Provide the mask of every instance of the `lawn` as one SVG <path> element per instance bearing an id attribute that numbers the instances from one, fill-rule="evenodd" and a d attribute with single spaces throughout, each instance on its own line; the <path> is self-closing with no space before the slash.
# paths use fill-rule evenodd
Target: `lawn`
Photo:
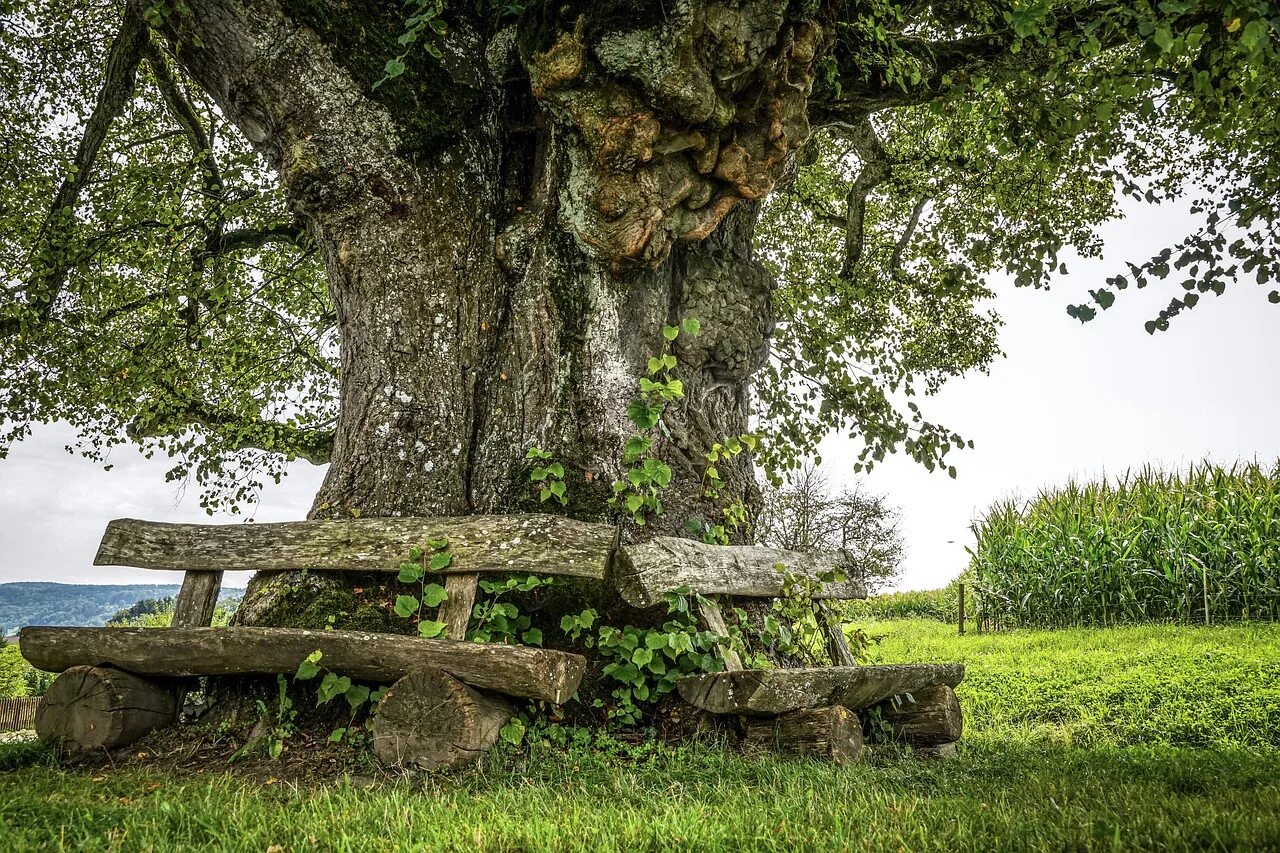
<path id="1" fill-rule="evenodd" d="M 1185 628 L 1158 627 L 954 637 L 954 629 L 923 619 L 869 625 L 883 660 L 961 660 L 970 666 L 961 694 L 969 727 L 960 758 L 931 764 L 884 750 L 862 765 L 842 768 L 763 756 L 743 757 L 712 744 L 677 748 L 642 747 L 494 756 L 477 771 L 384 783 L 354 779 L 310 789 L 248 781 L 216 772 L 181 781 L 144 769 L 65 772 L 49 764 L 47 753 L 31 745 L 8 746 L 0 755 L 0 849 L 317 849 L 655 850 L 674 849 L 763 850 L 839 848 L 879 850 L 1166 849 L 1274 849 L 1280 846 L 1280 702 L 1277 697 L 1280 627 Z"/>

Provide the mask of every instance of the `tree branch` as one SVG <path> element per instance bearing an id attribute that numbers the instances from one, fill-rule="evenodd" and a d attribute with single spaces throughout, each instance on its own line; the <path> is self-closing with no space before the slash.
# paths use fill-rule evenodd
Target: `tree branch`
<path id="1" fill-rule="evenodd" d="M 162 404 L 163 408 L 134 418 L 126 427 L 126 433 L 131 440 L 170 435 L 193 426 L 202 427 L 218 435 L 219 441 L 233 450 L 256 449 L 304 459 L 315 465 L 328 464 L 333 453 L 334 431 L 303 428 L 264 419 L 247 418 L 215 409 L 197 401 L 183 400 Z"/>
<path id="2" fill-rule="evenodd" d="M 850 187 L 846 200 L 846 224 L 845 258 L 840 274 L 843 278 L 851 278 L 864 252 L 865 242 L 865 219 L 867 198 L 874 189 L 890 177 L 892 162 L 869 119 L 865 118 L 844 132 L 862 161 L 861 170 Z"/>
<path id="3" fill-rule="evenodd" d="M 89 180 L 111 124 L 124 110 L 134 94 L 137 68 L 148 40 L 148 30 L 143 17 L 144 2 L 131 0 L 125 7 L 120 28 L 110 46 L 103 81 L 73 158 L 71 168 L 60 184 L 34 246 L 32 266 L 34 274 L 26 289 L 27 307 L 41 319 L 47 319 L 62 289 L 71 266 L 68 255 L 59 245 L 74 225 L 76 207 L 81 193 Z M 22 330 L 24 317 L 0 317 L 0 335 L 10 335 Z"/>

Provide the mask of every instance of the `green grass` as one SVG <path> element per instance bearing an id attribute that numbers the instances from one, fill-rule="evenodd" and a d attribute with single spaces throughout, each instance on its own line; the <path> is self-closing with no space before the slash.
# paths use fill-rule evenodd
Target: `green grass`
<path id="1" fill-rule="evenodd" d="M 347 782 L 307 789 L 253 783 L 215 773 L 181 781 L 149 770 L 63 771 L 34 746 L 10 747 L 0 755 L 0 849 L 96 849 L 355 850 L 790 850 L 794 849 L 943 850 L 1260 850 L 1280 847 L 1280 763 L 1277 689 L 1280 627 L 1247 625 L 1205 630 L 1169 626 L 954 637 L 954 628 L 924 619 L 869 625 L 885 660 L 962 660 L 970 672 L 960 692 L 968 726 L 960 758 L 933 764 L 885 751 L 863 765 L 842 768 L 809 761 L 738 755 L 712 745 L 633 749 L 620 754 L 542 750 L 517 758 L 495 756 L 477 771 L 365 786 Z"/>
<path id="2" fill-rule="evenodd" d="M 861 626 L 872 636 L 884 636 L 872 653 L 881 662 L 960 662 L 967 665 L 966 679 L 957 691 L 965 713 L 966 739 L 1019 740 L 1039 743 L 1084 746 L 1166 745 L 1192 747 L 1280 748 L 1280 625 L 1251 623 L 1208 627 L 1156 625 L 1046 631 L 1018 631 L 958 636 L 956 626 L 924 619 L 865 623 Z"/>

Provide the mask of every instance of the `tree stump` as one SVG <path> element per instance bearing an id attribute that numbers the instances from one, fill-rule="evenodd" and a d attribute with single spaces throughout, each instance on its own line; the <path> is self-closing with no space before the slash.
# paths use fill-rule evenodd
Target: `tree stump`
<path id="1" fill-rule="evenodd" d="M 505 699 L 476 690 L 439 669 L 423 669 L 406 675 L 390 687 L 380 702 L 371 729 L 375 754 L 385 764 L 417 767 L 423 769 L 455 768 L 476 760 L 489 750 L 498 739 L 500 730 L 514 715 L 513 708 Z"/>
<path id="2" fill-rule="evenodd" d="M 896 736 L 914 747 L 932 747 L 955 742 L 961 737 L 963 726 L 962 713 L 956 696 L 952 688 L 944 684 L 912 691 L 915 703 L 903 697 L 895 709 L 890 701 L 882 705 L 882 716 Z"/>
<path id="3" fill-rule="evenodd" d="M 799 710 L 773 718 L 747 718 L 746 745 L 789 753 L 807 755 L 832 760 L 839 764 L 854 763 L 860 759 L 863 746 L 862 726 L 857 714 L 842 705 Z"/>
<path id="4" fill-rule="evenodd" d="M 76 666 L 65 671 L 54 680 L 37 708 L 35 726 L 41 740 L 61 742 L 71 752 L 116 748 L 127 745 L 156 729 L 173 724 L 178 711 L 176 690 L 171 684 L 149 680 L 125 671 L 108 667 Z"/>

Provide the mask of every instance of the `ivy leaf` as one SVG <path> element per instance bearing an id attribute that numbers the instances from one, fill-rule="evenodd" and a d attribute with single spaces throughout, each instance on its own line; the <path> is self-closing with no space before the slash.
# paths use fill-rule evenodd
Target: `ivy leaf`
<path id="1" fill-rule="evenodd" d="M 439 584 L 432 583 L 426 585 L 423 589 L 423 604 L 428 607 L 435 607 L 447 600 L 448 595 L 444 587 Z"/>
<path id="2" fill-rule="evenodd" d="M 543 640 L 543 632 L 537 628 L 530 628 L 521 635 L 522 642 L 528 645 L 541 645 Z"/>
<path id="3" fill-rule="evenodd" d="M 435 638 L 441 636 L 447 630 L 447 626 L 443 622 L 431 620 L 423 620 L 418 625 L 418 632 L 421 637 L 426 638 Z"/>
<path id="4" fill-rule="evenodd" d="M 679 328 L 675 326 L 664 326 L 662 330 L 663 337 L 669 342 L 675 340 L 679 334 Z"/>
<path id="5" fill-rule="evenodd" d="M 522 742 L 525 736 L 526 728 L 523 722 L 517 718 L 514 718 L 500 729 L 500 737 L 506 742 L 514 746 L 519 746 Z"/>
<path id="6" fill-rule="evenodd" d="M 420 582 L 424 574 L 423 566 L 419 563 L 408 562 L 400 563 L 399 572 L 397 578 L 399 582 L 408 584 Z"/>
<path id="7" fill-rule="evenodd" d="M 370 688 L 362 685 L 353 685 L 344 692 L 344 697 L 353 712 L 359 709 L 370 697 Z"/>
<path id="8" fill-rule="evenodd" d="M 420 605 L 420 601 L 417 597 L 403 594 L 397 596 L 394 607 L 394 612 L 399 616 L 407 618 L 417 611 Z"/>
<path id="9" fill-rule="evenodd" d="M 433 572 L 440 572 L 451 565 L 453 558 L 451 554 L 444 552 L 436 552 L 431 556 L 429 564 L 430 568 Z"/>
<path id="10" fill-rule="evenodd" d="M 700 321 L 695 317 L 687 317 L 682 322 L 682 327 L 685 332 L 691 336 L 697 336 L 700 331 Z"/>
<path id="11" fill-rule="evenodd" d="M 322 652 L 318 650 L 309 655 L 299 666 L 294 676 L 294 680 L 308 680 L 315 677 L 322 669 L 318 664 L 322 657 Z"/>

